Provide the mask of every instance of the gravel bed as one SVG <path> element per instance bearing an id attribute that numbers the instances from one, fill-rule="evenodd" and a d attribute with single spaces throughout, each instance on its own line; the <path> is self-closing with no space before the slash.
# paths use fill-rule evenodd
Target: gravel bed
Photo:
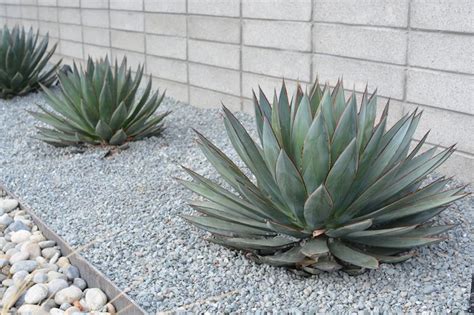
<path id="1" fill-rule="evenodd" d="M 87 288 L 87 282 L 81 278 L 79 269 L 70 263 L 68 257 L 62 256 L 60 250 L 55 241 L 47 240 L 27 212 L 18 208 L 18 201 L 7 197 L 4 192 L 0 190 L 0 281 L 0 307 L 3 313 L 26 315 L 45 315 L 50 314 L 54 315 L 73 314 L 73 313 L 111 315 L 116 313 L 115 307 L 111 304 L 107 304 L 107 296 L 100 288 Z"/>
<path id="2" fill-rule="evenodd" d="M 130 143 L 129 149 L 104 159 L 107 148 L 88 148 L 81 152 L 73 148 L 57 149 L 34 139 L 36 121 L 26 113 L 24 109 L 34 109 L 34 103 L 45 103 L 40 94 L 0 102 L 0 181 L 26 201 L 55 231 L 73 246 L 87 243 L 105 235 L 114 235 L 85 250 L 82 255 L 113 281 L 122 289 L 130 288 L 129 295 L 149 312 L 176 310 L 244 312 L 255 310 L 341 312 L 362 310 L 404 312 L 438 311 L 442 313 L 468 310 L 474 251 L 471 230 L 473 219 L 474 198 L 470 197 L 458 201 L 440 216 L 439 221 L 460 224 L 448 233 L 448 241 L 420 249 L 418 255 L 405 263 L 394 265 L 383 264 L 379 269 L 356 277 L 351 277 L 341 272 L 302 278 L 283 269 L 256 264 L 244 258 L 241 254 L 203 240 L 204 233 L 185 223 L 178 215 L 193 212 L 185 203 L 193 196 L 173 179 L 185 176 L 179 165 L 182 164 L 212 178 L 217 176 L 194 143 L 195 136 L 191 128 L 198 129 L 228 153 L 235 157 L 225 134 L 220 110 L 202 110 L 168 99 L 163 103 L 163 108 L 172 109 L 173 113 L 167 119 L 167 128 L 162 137 Z M 238 114 L 245 126 L 254 130 L 253 118 L 244 114 Z"/>

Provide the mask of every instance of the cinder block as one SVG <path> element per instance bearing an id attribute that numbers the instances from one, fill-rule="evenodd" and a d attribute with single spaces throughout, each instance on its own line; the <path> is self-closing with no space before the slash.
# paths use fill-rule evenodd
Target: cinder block
<path id="1" fill-rule="evenodd" d="M 474 74 L 474 60 L 473 56 L 474 48 L 474 36 L 470 35 L 463 35 L 447 34 L 427 32 L 411 32 L 409 39 L 409 64 L 413 66 L 417 66 L 435 69 L 454 71 Z"/>
<path id="2" fill-rule="evenodd" d="M 126 50 L 112 49 L 112 57 L 113 59 L 118 61 L 119 65 L 120 64 L 125 56 L 127 59 L 127 65 L 133 70 L 131 71 L 136 71 L 139 65 L 144 65 L 145 63 L 145 55 L 141 53 L 138 53 Z"/>
<path id="3" fill-rule="evenodd" d="M 420 140 L 426 132 L 430 130 L 430 134 L 427 141 L 433 144 L 440 145 L 444 147 L 447 147 L 457 143 L 457 148 L 462 151 L 467 152 L 474 153 L 474 139 L 472 136 L 474 133 L 474 125 L 472 122 L 472 116 L 464 114 L 452 112 L 441 109 L 408 103 L 404 104 L 405 112 L 412 112 L 417 108 L 423 111 L 423 114 L 414 137 L 416 140 Z"/>
<path id="4" fill-rule="evenodd" d="M 157 12 L 180 13 L 185 13 L 186 11 L 186 0 L 172 0 L 174 1 L 166 0 L 144 0 L 145 10 L 146 11 L 153 12 Z"/>
<path id="5" fill-rule="evenodd" d="M 147 33 L 167 35 L 178 36 L 186 36 L 186 16 L 184 15 L 169 14 L 155 13 L 145 13 L 145 30 Z"/>
<path id="6" fill-rule="evenodd" d="M 47 7 L 39 7 L 38 15 L 38 19 L 43 21 L 56 22 L 58 21 L 58 10 L 57 8 Z"/>
<path id="7" fill-rule="evenodd" d="M 109 60 L 111 60 L 111 52 L 110 48 L 106 47 L 91 45 L 84 44 L 84 56 L 86 60 L 89 56 L 91 57 L 95 60 L 99 59 L 104 58 L 107 56 L 109 57 Z"/>
<path id="8" fill-rule="evenodd" d="M 143 33 L 138 33 L 122 31 L 112 30 L 111 33 L 111 46 L 115 48 L 119 48 L 132 51 L 141 52 L 145 52 L 145 37 Z"/>
<path id="9" fill-rule="evenodd" d="M 311 51 L 311 22 L 295 22 L 271 21 L 245 20 L 243 26 L 243 43 L 247 45 L 266 47 L 291 50 L 306 51 Z"/>
<path id="10" fill-rule="evenodd" d="M 58 0 L 58 6 L 61 7 L 74 7 L 79 8 L 80 6 L 80 0 Z"/>
<path id="11" fill-rule="evenodd" d="M 2 4 L 0 4 L 0 16 L 4 17 L 5 15 L 6 17 L 6 5 Z"/>
<path id="12" fill-rule="evenodd" d="M 143 12 L 119 11 L 110 11 L 110 24 L 111 28 L 123 30 L 135 31 L 144 32 L 144 16 Z"/>
<path id="13" fill-rule="evenodd" d="M 22 16 L 21 10 L 21 6 L 13 5 L 7 5 L 6 8 L 6 16 L 9 18 L 21 18 Z"/>
<path id="14" fill-rule="evenodd" d="M 70 8 L 59 8 L 58 11 L 58 19 L 60 23 L 69 24 L 81 24 L 81 13 L 80 9 Z"/>
<path id="15" fill-rule="evenodd" d="M 190 99 L 189 103 L 194 106 L 201 108 L 220 108 L 223 104 L 232 111 L 236 112 L 241 110 L 241 102 L 240 98 L 226 94 L 220 93 L 213 91 L 208 90 L 195 87 L 190 87 Z"/>
<path id="16" fill-rule="evenodd" d="M 188 13 L 193 14 L 213 15 L 220 16 L 238 17 L 240 14 L 240 0 L 188 0 Z"/>
<path id="17" fill-rule="evenodd" d="M 470 0 L 435 0 L 431 1 L 423 0 L 413 0 L 411 4 L 411 12 L 410 23 L 412 28 L 466 32 L 474 33 L 474 28 L 473 18 L 474 10 L 474 1 Z"/>
<path id="18" fill-rule="evenodd" d="M 350 0 L 315 0 L 313 11 L 314 21 L 323 22 L 329 22 L 350 24 L 384 26 L 401 27 L 406 27 L 408 22 L 408 4 L 409 0 L 387 1 L 383 0 L 360 0 L 356 1 Z"/>
<path id="19" fill-rule="evenodd" d="M 446 73 L 436 71 L 416 69 L 409 69 L 407 80 L 407 102 L 423 104 L 461 112 L 474 115 L 474 95 L 472 87 L 474 86 L 474 76 Z"/>
<path id="20" fill-rule="evenodd" d="M 402 100 L 404 95 L 404 71 L 403 67 L 350 59 L 339 57 L 330 56 L 315 54 L 313 60 L 313 80 L 317 75 L 322 83 L 327 81 L 333 86 L 339 78 L 343 77 L 346 89 L 351 89 L 354 87 L 356 91 L 363 92 L 368 83 L 369 90 L 378 89 L 378 94 L 384 96 Z"/>
<path id="21" fill-rule="evenodd" d="M 90 8 L 101 9 L 105 9 L 109 8 L 109 0 L 81 0 L 81 4 L 80 2 L 82 8 Z"/>
<path id="22" fill-rule="evenodd" d="M 82 11 L 81 9 L 82 20 L 82 24 L 86 26 L 103 27 L 108 28 L 109 26 L 109 12 L 106 10 L 97 10 L 83 9 Z"/>
<path id="23" fill-rule="evenodd" d="M 189 40 L 188 44 L 189 44 L 188 52 L 189 54 L 188 58 L 190 61 L 207 64 L 228 68 L 235 69 L 239 69 L 240 65 L 240 46 L 238 45 L 218 43 L 194 40 Z"/>
<path id="24" fill-rule="evenodd" d="M 82 42 L 82 27 L 78 25 L 62 24 L 61 23 L 59 27 L 60 31 L 60 38 L 62 39 L 74 41 L 78 42 Z"/>
<path id="25" fill-rule="evenodd" d="M 311 0 L 242 0 L 242 9 L 243 17 L 267 19 L 287 20 L 308 21 L 311 19 Z"/>
<path id="26" fill-rule="evenodd" d="M 41 6 L 56 6 L 57 4 L 57 0 L 37 0 L 38 5 Z"/>
<path id="27" fill-rule="evenodd" d="M 39 34 L 43 36 L 44 36 L 48 33 L 50 38 L 59 38 L 59 28 L 57 23 L 41 21 L 39 21 Z"/>
<path id="28" fill-rule="evenodd" d="M 224 18 L 211 17 L 193 16 L 189 16 L 188 21 L 188 29 L 190 38 L 202 39 L 232 43 L 240 43 L 240 22 L 238 19 Z"/>
<path id="29" fill-rule="evenodd" d="M 22 6 L 27 5 L 37 5 L 37 0 L 20 0 L 20 3 Z M 0 1 L 0 3 L 4 3 L 6 1 Z M 11 2 L 13 2 L 12 0 Z M 17 2 L 16 0 L 15 2 Z"/>
<path id="30" fill-rule="evenodd" d="M 110 2 L 110 9 L 114 10 L 128 10 L 143 11 L 143 1 L 120 0 L 109 0 Z"/>
<path id="31" fill-rule="evenodd" d="M 209 66 L 195 64 L 189 63 L 189 83 L 192 85 L 210 89 L 238 96 L 240 96 L 240 75 L 238 71 L 217 68 Z"/>
<path id="32" fill-rule="evenodd" d="M 160 78 L 152 77 L 152 88 L 154 91 L 159 90 L 159 93 L 165 93 L 166 97 L 171 97 L 182 102 L 189 103 L 188 86 L 185 84 L 183 84 L 172 81 L 166 80 Z"/>
<path id="33" fill-rule="evenodd" d="M 178 59 L 186 59 L 186 39 L 184 38 L 154 35 L 146 35 L 146 40 L 147 54 L 151 54 L 157 56 L 168 57 Z"/>
<path id="34" fill-rule="evenodd" d="M 38 18 L 38 7 L 34 6 L 22 6 L 21 9 L 21 15 L 22 19 L 32 19 L 37 20 Z"/>
<path id="35" fill-rule="evenodd" d="M 369 27 L 349 26 L 315 23 L 313 31 L 313 41 L 314 51 L 322 53 L 379 61 L 398 64 L 405 64 L 407 44 L 407 33 L 403 31 L 388 29 Z"/>
<path id="36" fill-rule="evenodd" d="M 147 73 L 164 79 L 167 79 L 187 83 L 187 66 L 186 62 L 182 61 L 175 60 L 150 56 L 146 56 L 147 68 Z"/>
<path id="37" fill-rule="evenodd" d="M 242 54 L 242 67 L 244 71 L 246 71 L 278 77 L 309 82 L 311 69 L 311 55 L 307 53 L 280 51 L 261 48 L 243 47 Z"/>
<path id="38" fill-rule="evenodd" d="M 87 27 L 83 27 L 83 32 L 84 42 L 87 43 L 102 46 L 109 46 L 110 44 L 110 35 L 109 30 L 105 28 Z"/>
<path id="39" fill-rule="evenodd" d="M 275 88 L 278 94 L 282 86 L 283 79 L 270 77 L 256 74 L 243 72 L 242 75 L 242 96 L 249 99 L 252 99 L 253 95 L 252 91 L 256 91 L 255 92 L 258 97 L 259 90 L 259 86 L 267 97 L 272 101 Z M 294 94 L 298 83 L 297 81 L 289 80 L 285 79 L 285 83 L 288 92 L 290 96 Z M 305 88 L 309 85 L 305 83 L 300 83 L 303 89 L 307 89 Z"/>
<path id="40" fill-rule="evenodd" d="M 6 22 L 7 26 L 11 29 L 17 25 L 21 25 L 22 24 L 22 20 L 19 18 L 9 18 L 5 19 L 7 20 Z"/>
<path id="41" fill-rule="evenodd" d="M 69 56 L 74 58 L 83 59 L 83 53 L 82 44 L 80 43 L 63 40 L 61 40 L 60 51 L 61 55 Z"/>

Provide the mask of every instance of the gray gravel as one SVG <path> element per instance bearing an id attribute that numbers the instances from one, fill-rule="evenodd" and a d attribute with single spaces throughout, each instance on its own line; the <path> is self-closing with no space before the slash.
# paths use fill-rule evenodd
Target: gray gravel
<path id="1" fill-rule="evenodd" d="M 24 110 L 34 108 L 34 103 L 45 103 L 41 95 L 34 94 L 29 96 L 0 102 L 0 181 L 26 201 L 60 235 L 73 245 L 82 245 L 100 237 L 106 239 L 86 249 L 82 254 L 121 288 L 130 288 L 130 296 L 149 312 L 183 309 L 195 311 L 254 311 L 259 310 L 341 312 L 365 310 L 404 312 L 438 311 L 442 313 L 467 310 L 474 253 L 471 230 L 474 214 L 474 199 L 470 197 L 459 201 L 445 211 L 439 221 L 461 224 L 451 231 L 446 242 L 418 250 L 420 254 L 406 263 L 395 265 L 382 265 L 379 269 L 354 278 L 342 273 L 324 274 L 310 278 L 300 278 L 283 269 L 253 264 L 238 253 L 203 241 L 204 233 L 186 224 L 178 215 L 191 212 L 185 201 L 193 196 L 172 178 L 185 177 L 178 164 L 189 166 L 203 174 L 215 177 L 215 173 L 196 147 L 191 127 L 197 128 L 227 152 L 233 154 L 224 131 L 220 110 L 202 110 L 167 99 L 164 107 L 175 111 L 167 120 L 168 127 L 162 137 L 131 143 L 130 148 L 107 159 L 101 159 L 107 148 L 88 148 L 82 154 L 71 148 L 57 149 L 33 139 L 35 122 Z M 253 128 L 253 121 L 249 115 L 238 114 L 248 128 Z"/>

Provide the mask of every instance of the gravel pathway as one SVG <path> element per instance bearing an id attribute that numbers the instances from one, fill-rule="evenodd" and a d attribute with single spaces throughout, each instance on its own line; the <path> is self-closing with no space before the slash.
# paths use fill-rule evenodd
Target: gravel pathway
<path id="1" fill-rule="evenodd" d="M 73 246 L 87 243 L 100 236 L 115 233 L 114 237 L 98 243 L 82 254 L 121 288 L 130 288 L 130 296 L 149 312 L 183 309 L 195 311 L 247 311 L 264 310 L 287 311 L 295 310 L 335 312 L 365 310 L 404 312 L 438 311 L 442 313 L 468 310 L 474 251 L 471 231 L 474 214 L 474 198 L 470 197 L 459 201 L 442 214 L 440 221 L 461 224 L 450 232 L 446 242 L 419 250 L 419 255 L 405 263 L 396 265 L 382 265 L 380 269 L 355 277 L 340 273 L 324 274 L 309 278 L 301 278 L 283 269 L 253 264 L 238 253 L 204 241 L 203 233 L 185 223 L 178 215 L 192 212 L 185 202 L 193 196 L 172 178 L 185 176 L 178 164 L 184 164 L 203 174 L 215 177 L 215 173 L 194 143 L 193 127 L 201 131 L 226 152 L 233 153 L 225 134 L 220 110 L 203 110 L 169 100 L 162 106 L 175 111 L 167 120 L 168 127 L 162 137 L 131 143 L 129 149 L 102 160 L 106 148 L 87 149 L 80 154 L 76 148 L 57 149 L 33 139 L 35 121 L 24 110 L 34 108 L 34 103 L 45 103 L 41 95 L 35 94 L 26 97 L 0 102 L 0 181 L 26 201 L 60 235 Z M 238 114 L 248 128 L 253 128 L 253 121 L 249 115 Z"/>

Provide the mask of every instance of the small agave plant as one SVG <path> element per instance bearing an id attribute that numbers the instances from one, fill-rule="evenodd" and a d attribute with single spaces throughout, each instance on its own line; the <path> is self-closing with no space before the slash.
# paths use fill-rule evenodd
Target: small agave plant
<path id="1" fill-rule="evenodd" d="M 231 189 L 226 188 L 186 168 L 193 181 L 182 181 L 185 186 L 205 199 L 193 201 L 190 205 L 204 216 L 183 216 L 191 223 L 212 233 L 210 241 L 243 251 L 258 262 L 298 269 L 310 274 L 341 269 L 351 274 L 357 274 L 367 269 L 377 269 L 380 263 L 394 263 L 403 261 L 415 255 L 409 249 L 442 241 L 437 235 L 453 227 L 453 225 L 433 225 L 425 223 L 444 210 L 448 204 L 464 196 L 461 188 L 442 190 L 449 179 L 441 178 L 423 187 L 423 180 L 452 154 L 454 148 L 450 147 L 436 154 L 436 147 L 420 153 L 427 135 L 410 151 L 411 140 L 420 119 L 421 113 L 408 114 L 387 129 L 388 102 L 379 120 L 376 124 L 376 93 L 369 95 L 366 89 L 362 97 L 359 112 L 354 91 L 346 101 L 342 81 L 331 91 L 327 85 L 322 89 L 317 81 L 309 92 L 304 93 L 300 87 L 290 103 L 284 82 L 279 97 L 275 94 L 272 104 L 260 89 L 259 98 L 254 95 L 255 111 L 260 144 L 256 143 L 232 113 L 224 107 L 224 121 L 228 136 L 235 150 L 256 179 L 251 179 L 227 156 L 202 135 L 198 133 L 198 144 L 204 154 Z"/>
<path id="2" fill-rule="evenodd" d="M 49 86 L 56 81 L 56 71 L 61 61 L 51 66 L 47 71 L 45 68 L 56 48 L 56 44 L 47 52 L 49 39 L 47 35 L 38 43 L 39 33 L 34 33 L 31 27 L 27 34 L 24 28 L 17 25 L 11 30 L 5 25 L 0 32 L 0 98 L 8 99 L 17 96 L 22 96 L 27 94 L 40 88 L 40 83 L 44 86 Z"/>
<path id="3" fill-rule="evenodd" d="M 164 98 L 164 93 L 160 95 L 158 91 L 151 93 L 152 84 L 151 77 L 146 87 L 140 97 L 136 97 L 143 75 L 144 67 L 139 65 L 135 75 L 132 74 L 131 69 L 127 67 L 127 61 L 125 57 L 119 66 L 116 60 L 115 66 L 111 66 L 107 58 L 95 62 L 89 57 L 85 71 L 74 63 L 72 72 L 66 73 L 62 72 L 58 73 L 61 88 L 58 94 L 53 93 L 50 89 L 44 88 L 46 100 L 55 112 L 49 110 L 39 105 L 41 112 L 29 112 L 35 117 L 53 128 L 38 127 L 39 133 L 38 138 L 54 146 L 62 146 L 88 144 L 120 145 L 128 141 L 159 135 L 164 128 L 163 120 L 170 112 L 166 112 L 158 115 L 154 115 Z"/>

